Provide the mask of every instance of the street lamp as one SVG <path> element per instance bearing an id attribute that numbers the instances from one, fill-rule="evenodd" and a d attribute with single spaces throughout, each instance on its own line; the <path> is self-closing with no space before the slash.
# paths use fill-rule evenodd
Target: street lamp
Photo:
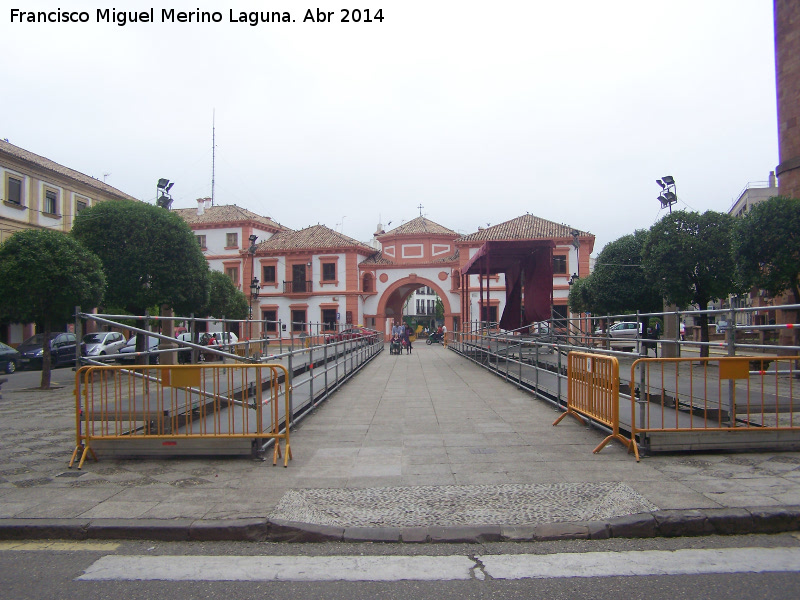
<path id="1" fill-rule="evenodd" d="M 171 183 L 168 179 L 160 178 L 157 183 L 157 196 L 156 205 L 169 210 L 173 201 L 173 200 L 169 192 L 174 185 L 174 182 Z"/>
<path id="2" fill-rule="evenodd" d="M 655 181 L 662 189 L 662 193 L 657 197 L 663 208 L 669 208 L 670 214 L 672 205 L 677 202 L 676 187 L 674 178 L 671 176 L 665 176 L 661 179 Z"/>
<path id="3" fill-rule="evenodd" d="M 248 335 L 248 339 L 252 338 L 252 329 L 253 307 L 253 303 L 258 300 L 260 289 L 260 284 L 258 278 L 254 276 L 251 282 L 250 287 L 250 301 L 249 312 Z"/>

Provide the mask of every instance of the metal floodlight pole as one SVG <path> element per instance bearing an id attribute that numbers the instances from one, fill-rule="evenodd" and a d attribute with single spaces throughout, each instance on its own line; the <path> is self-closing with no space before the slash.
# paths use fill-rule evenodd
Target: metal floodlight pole
<path id="1" fill-rule="evenodd" d="M 663 208 L 668 206 L 671 215 L 672 209 L 672 205 L 677 202 L 676 184 L 673 176 L 665 176 L 660 179 L 656 180 L 656 182 L 662 189 L 662 193 L 657 197 Z"/>

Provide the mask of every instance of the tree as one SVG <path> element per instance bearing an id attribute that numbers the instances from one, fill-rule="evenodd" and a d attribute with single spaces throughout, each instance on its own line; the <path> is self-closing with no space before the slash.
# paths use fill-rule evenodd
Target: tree
<path id="1" fill-rule="evenodd" d="M 208 285 L 208 266 L 195 237 L 188 225 L 176 215 L 160 207 L 133 201 L 107 201 L 84 210 L 75 217 L 72 234 L 81 243 L 100 257 L 108 282 L 106 304 L 122 307 L 137 315 L 142 315 L 149 307 L 167 305 L 179 314 L 199 311 L 207 303 Z"/>
<path id="2" fill-rule="evenodd" d="M 570 287 L 568 299 L 569 310 L 573 313 L 595 313 L 595 306 L 593 285 L 593 274 L 587 277 L 581 278 L 575 280 Z"/>
<path id="3" fill-rule="evenodd" d="M 755 205 L 744 217 L 737 219 L 734 231 L 734 257 L 740 281 L 743 286 L 748 288 L 754 286 L 764 290 L 774 297 L 790 290 L 794 293 L 795 301 L 800 300 L 800 289 L 798 289 L 798 277 L 800 277 L 800 199 L 777 196 Z"/>
<path id="4" fill-rule="evenodd" d="M 38 324 L 46 342 L 54 326 L 62 326 L 73 316 L 76 305 L 91 308 L 100 304 L 105 287 L 105 278 L 100 259 L 66 234 L 54 230 L 30 229 L 16 233 L 0 246 L 0 311 L 6 321 Z M 49 344 L 43 343 L 41 389 L 50 389 L 51 352 Z"/>
<path id="5" fill-rule="evenodd" d="M 733 217 L 725 213 L 710 211 L 700 214 L 696 212 L 676 211 L 665 217 L 651 228 L 642 251 L 642 264 L 645 274 L 666 300 L 682 309 L 694 304 L 702 310 L 706 309 L 709 302 L 722 298 L 738 290 L 734 277 L 735 273 L 732 251 Z M 701 341 L 708 342 L 708 315 L 702 314 L 700 318 Z M 701 356 L 708 356 L 708 346 L 701 346 Z"/>
<path id="6" fill-rule="evenodd" d="M 74 237 L 100 257 L 108 283 L 106 298 L 107 304 L 120 307 L 140 317 L 152 306 L 167 306 L 180 315 L 198 311 L 207 303 L 208 285 L 208 266 L 196 238 L 187 224 L 176 215 L 160 207 L 134 201 L 107 201 L 86 209 L 76 216 L 72 231 Z M 144 335 L 137 335 L 136 351 L 143 352 L 145 344 Z"/>
<path id="7" fill-rule="evenodd" d="M 249 307 L 247 298 L 244 293 L 237 289 L 231 280 L 226 274 L 216 271 L 211 271 L 209 275 L 209 301 L 200 313 L 206 316 L 223 317 L 238 320 L 246 319 L 249 313 Z"/>
<path id="8" fill-rule="evenodd" d="M 598 256 L 590 280 L 592 307 L 590 312 L 609 315 L 618 314 L 629 314 L 637 312 L 657 312 L 663 308 L 663 299 L 658 289 L 646 276 L 642 264 L 642 252 L 649 235 L 646 230 L 638 230 L 631 234 L 625 235 L 605 246 Z"/>

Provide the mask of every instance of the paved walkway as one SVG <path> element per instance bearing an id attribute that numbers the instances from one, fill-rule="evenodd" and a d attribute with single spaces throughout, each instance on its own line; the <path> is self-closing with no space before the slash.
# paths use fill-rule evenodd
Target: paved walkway
<path id="1" fill-rule="evenodd" d="M 69 387 L 53 391 L 17 390 L 6 384 L 0 406 L 0 537 L 132 537 L 166 539 L 206 539 L 467 541 L 505 539 L 589 538 L 787 530 L 800 528 L 800 452 L 660 455 L 644 458 L 638 464 L 619 443 L 610 444 L 597 456 L 591 452 L 605 435 L 567 418 L 557 428 L 551 425 L 560 412 L 442 347 L 417 344 L 412 355 L 382 354 L 295 429 L 291 436 L 293 457 L 286 469 L 248 458 L 195 458 L 86 461 L 83 471 L 66 469 L 74 444 L 74 400 Z"/>

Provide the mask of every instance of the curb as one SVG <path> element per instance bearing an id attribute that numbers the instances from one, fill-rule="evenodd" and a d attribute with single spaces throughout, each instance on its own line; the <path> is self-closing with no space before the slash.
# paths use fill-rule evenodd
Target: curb
<path id="1" fill-rule="evenodd" d="M 0 519 L 0 540 L 53 539 L 86 540 L 95 539 L 178 541 L 239 541 L 307 543 L 329 542 L 444 543 L 536 542 L 562 540 L 594 540 L 616 538 L 645 538 L 792 532 L 800 530 L 800 506 L 682 510 L 667 510 L 618 517 L 604 521 L 541 524 L 537 525 L 499 525 L 403 527 L 339 527 L 270 519 L 196 520 L 185 519 Z"/>

